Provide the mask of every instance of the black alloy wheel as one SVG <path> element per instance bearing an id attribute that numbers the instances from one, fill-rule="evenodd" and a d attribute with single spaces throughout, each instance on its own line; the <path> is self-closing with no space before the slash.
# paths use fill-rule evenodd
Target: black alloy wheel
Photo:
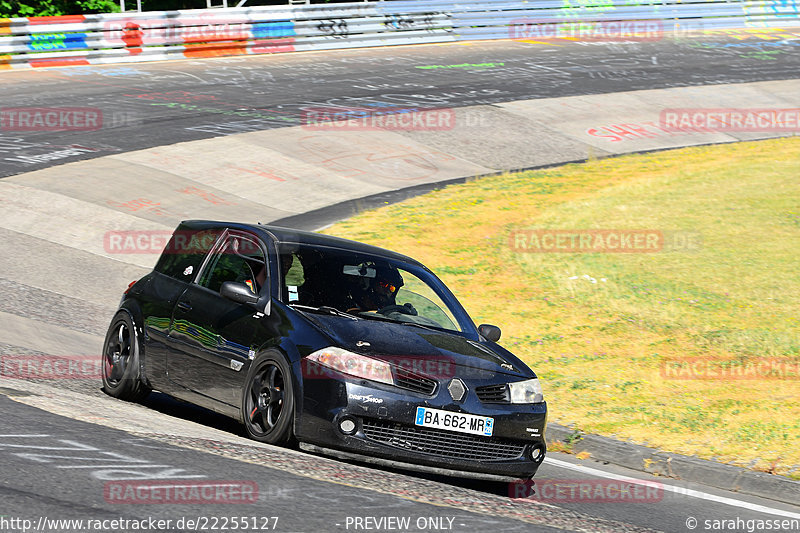
<path id="1" fill-rule="evenodd" d="M 127 312 L 120 311 L 113 319 L 106 335 L 103 354 L 102 377 L 104 391 L 114 397 L 129 401 L 138 401 L 145 398 L 151 391 L 141 380 L 139 364 L 141 352 L 135 327 Z"/>
<path id="2" fill-rule="evenodd" d="M 246 431 L 249 437 L 262 442 L 282 445 L 292 441 L 294 416 L 294 393 L 290 368 L 282 355 L 270 353 L 254 362 L 248 375 L 243 400 L 243 414 Z"/>

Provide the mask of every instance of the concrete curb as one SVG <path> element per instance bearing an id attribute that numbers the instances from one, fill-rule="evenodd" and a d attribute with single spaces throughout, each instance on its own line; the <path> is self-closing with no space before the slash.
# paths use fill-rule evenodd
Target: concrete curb
<path id="1" fill-rule="evenodd" d="M 425 183 L 403 188 L 386 191 L 325 206 L 320 208 L 270 221 L 270 225 L 285 227 L 306 231 L 317 231 L 343 220 L 353 217 L 360 213 L 396 203 L 453 185 L 499 175 L 549 169 L 566 165 L 588 163 L 591 159 L 585 158 L 556 163 L 498 171 L 471 176 L 459 177 L 431 183 Z M 639 151 L 605 155 L 593 159 L 608 159 L 634 155 L 648 154 L 680 149 L 723 145 L 741 141 L 724 140 L 719 142 L 700 144 L 683 147 L 674 147 L 658 148 Z M 747 142 L 756 142 L 770 140 L 770 138 L 752 140 Z"/>
<path id="2" fill-rule="evenodd" d="M 586 163 L 588 159 L 580 159 L 561 163 L 541 165 L 532 167 L 513 169 L 470 176 L 454 178 L 437 182 L 420 184 L 404 188 L 387 191 L 330 205 L 303 213 L 282 218 L 269 222 L 270 225 L 280 226 L 307 231 L 315 231 L 356 215 L 362 212 L 401 202 L 407 199 L 418 196 L 456 184 L 462 184 L 470 181 L 504 174 L 547 169 L 575 163 Z M 675 148 L 666 148 L 652 151 L 660 151 L 671 150 Z M 617 155 L 611 155 L 605 157 L 617 157 Z M 631 154 L 618 154 L 622 156 Z"/>
<path id="3" fill-rule="evenodd" d="M 718 488 L 796 505 L 800 498 L 800 483 L 784 477 L 750 470 L 740 467 L 663 451 L 598 435 L 589 434 L 555 423 L 549 423 L 547 427 L 547 439 L 549 443 L 560 442 L 566 445 L 572 453 L 588 453 L 594 459 L 663 477 L 704 484 Z"/>

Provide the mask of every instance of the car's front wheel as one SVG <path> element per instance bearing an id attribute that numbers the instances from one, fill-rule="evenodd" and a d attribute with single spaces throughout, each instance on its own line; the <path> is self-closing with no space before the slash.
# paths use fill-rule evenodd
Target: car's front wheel
<path id="1" fill-rule="evenodd" d="M 110 395 L 128 401 L 140 401 L 149 394 L 150 390 L 140 379 L 140 346 L 134 325 L 128 313 L 121 311 L 115 315 L 106 334 L 103 355 L 103 369 L 102 373 L 103 389 Z"/>
<path id="2" fill-rule="evenodd" d="M 250 438 L 262 442 L 279 445 L 290 444 L 293 440 L 294 408 L 294 391 L 290 366 L 281 354 L 270 352 L 254 361 L 248 374 L 243 397 L 243 415 L 246 432 Z"/>

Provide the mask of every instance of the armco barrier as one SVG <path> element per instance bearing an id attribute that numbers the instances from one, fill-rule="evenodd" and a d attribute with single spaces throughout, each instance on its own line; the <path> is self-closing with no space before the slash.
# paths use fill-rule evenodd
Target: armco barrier
<path id="1" fill-rule="evenodd" d="M 637 40 L 633 32 L 685 32 L 721 28 L 778 28 L 800 26 L 797 0 L 501 0 L 464 0 L 459 2 L 436 0 L 387 0 L 327 5 L 275 6 L 240 8 L 0 19 L 0 68 L 78 65 L 333 49 L 359 47 L 448 42 L 464 40 L 517 38 L 535 40 L 551 36 L 578 39 L 597 32 L 616 32 L 619 39 Z"/>

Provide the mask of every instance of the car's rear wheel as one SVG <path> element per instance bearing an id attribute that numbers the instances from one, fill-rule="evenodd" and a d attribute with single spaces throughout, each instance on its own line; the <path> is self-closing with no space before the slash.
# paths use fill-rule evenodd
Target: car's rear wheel
<path id="1" fill-rule="evenodd" d="M 290 367 L 283 356 L 277 353 L 268 353 L 254 361 L 248 374 L 243 399 L 243 415 L 245 428 L 249 437 L 262 442 L 279 445 L 290 444 L 293 440 L 294 408 L 294 390 Z"/>
<path id="2" fill-rule="evenodd" d="M 102 378 L 104 391 L 110 395 L 128 401 L 138 401 L 143 399 L 149 394 L 150 390 L 140 379 L 140 364 L 141 349 L 135 327 L 128 313 L 121 311 L 116 314 L 106 334 L 103 355 L 103 367 Z"/>

